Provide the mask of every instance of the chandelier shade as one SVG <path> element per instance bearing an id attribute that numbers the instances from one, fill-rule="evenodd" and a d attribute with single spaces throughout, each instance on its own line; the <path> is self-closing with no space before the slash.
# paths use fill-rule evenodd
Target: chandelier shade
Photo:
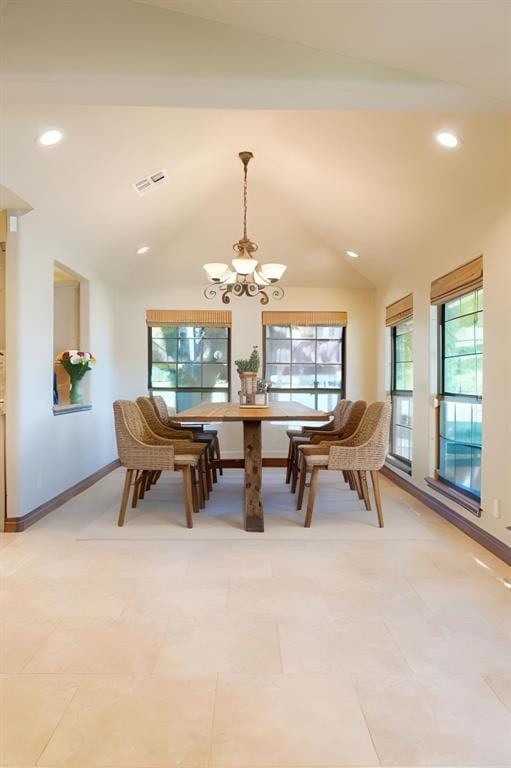
<path id="1" fill-rule="evenodd" d="M 250 257 L 241 257 L 232 259 L 232 264 L 237 273 L 241 275 L 248 275 L 252 273 L 257 268 L 258 261 Z"/>
<path id="2" fill-rule="evenodd" d="M 225 263 L 215 262 L 204 264 L 204 268 L 210 284 L 203 290 L 206 298 L 213 299 L 220 293 L 223 303 L 230 303 L 231 295 L 240 296 L 258 296 L 262 304 L 267 304 L 270 298 L 281 299 L 284 294 L 283 289 L 276 284 L 282 277 L 286 270 L 286 266 L 278 263 L 259 264 L 252 254 L 258 250 L 258 245 L 247 237 L 247 172 L 248 164 L 253 157 L 251 152 L 246 151 L 238 153 L 244 168 L 243 197 L 243 237 L 232 246 L 236 255 L 231 261 L 232 269 Z"/>
<path id="3" fill-rule="evenodd" d="M 271 282 L 275 282 L 281 279 L 287 268 L 285 265 L 277 263 L 268 263 L 262 265 L 260 270 L 263 277 L 267 280 Z"/>
<path id="4" fill-rule="evenodd" d="M 228 265 L 224 263 L 208 263 L 203 265 L 209 279 L 214 282 L 221 281 L 224 276 L 229 269 Z"/>

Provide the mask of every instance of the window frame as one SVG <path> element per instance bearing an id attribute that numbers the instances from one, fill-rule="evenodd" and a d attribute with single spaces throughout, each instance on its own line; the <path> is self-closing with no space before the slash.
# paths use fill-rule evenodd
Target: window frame
<path id="1" fill-rule="evenodd" d="M 396 364 L 397 360 L 396 349 L 397 327 L 400 323 L 412 320 L 412 337 L 413 335 L 413 316 L 410 316 L 390 326 L 391 336 L 391 366 L 390 389 L 390 394 L 392 402 L 392 416 L 390 426 L 390 436 L 388 457 L 390 457 L 390 463 L 394 463 L 399 468 L 411 475 L 412 465 L 412 460 L 402 456 L 393 450 L 393 436 L 395 412 L 394 403 L 394 397 L 408 397 L 413 400 L 413 396 L 414 390 L 396 389 Z M 411 362 L 413 372 L 413 350 L 412 352 L 412 360 L 406 362 Z M 412 422 L 411 433 L 413 442 L 413 424 Z"/>
<path id="2" fill-rule="evenodd" d="M 444 477 L 440 474 L 441 446 L 441 436 L 440 432 L 441 418 L 441 403 L 450 402 L 482 405 L 483 395 L 467 395 L 456 393 L 445 392 L 445 362 L 446 358 L 444 352 L 446 346 L 445 341 L 446 322 L 445 313 L 446 304 L 453 299 L 449 299 L 438 305 L 437 350 L 437 403 L 435 423 L 436 433 L 436 463 L 434 475 L 434 480 L 438 483 L 458 494 L 477 504 L 478 510 L 481 499 L 481 494 L 460 486 Z M 460 295 L 460 297 L 475 293 L 483 287 L 479 288 L 473 288 Z M 477 315 L 479 310 L 458 316 Z M 483 351 L 480 356 L 484 357 L 484 335 L 483 338 Z M 477 514 L 470 505 L 469 509 Z M 461 441 L 452 441 L 462 445 Z M 482 312 L 484 313 L 484 306 Z"/>
<path id="3" fill-rule="evenodd" d="M 153 363 L 152 354 L 153 328 L 164 326 L 151 325 L 147 325 L 147 347 L 148 351 L 147 358 L 148 363 L 147 374 L 147 388 L 150 393 L 172 392 L 176 393 L 176 413 L 180 413 L 177 409 L 177 393 L 210 393 L 219 392 L 226 393 L 227 397 L 226 402 L 230 402 L 231 398 L 231 326 L 216 326 L 227 330 L 227 388 L 209 387 L 178 387 L 176 375 L 176 387 L 163 387 L 153 386 L 152 381 L 152 367 Z M 185 325 L 173 326 L 177 328 L 188 328 L 207 327 L 209 326 L 193 325 Z M 202 378 L 202 370 L 203 362 L 202 359 L 200 362 Z M 176 371 L 179 364 L 179 360 L 176 360 Z"/>
<path id="4" fill-rule="evenodd" d="M 342 327 L 341 342 L 341 386 L 339 389 L 323 388 L 275 388 L 272 386 L 269 391 L 270 397 L 272 393 L 286 393 L 291 396 L 295 394 L 310 394 L 314 395 L 315 401 L 315 409 L 318 410 L 317 405 L 317 398 L 319 394 L 335 394 L 339 396 L 339 399 L 345 399 L 346 395 L 346 341 L 347 325 L 319 324 L 308 326 L 315 328 L 316 334 L 314 341 L 317 342 L 317 328 L 332 327 Z M 267 365 L 272 365 L 272 363 L 267 361 L 266 349 L 267 333 L 267 329 L 273 327 L 288 327 L 292 329 L 293 325 L 288 323 L 282 323 L 278 325 L 274 324 L 270 325 L 263 324 L 262 329 L 262 363 L 263 377 L 267 379 Z M 292 356 L 289 365 L 293 365 Z M 317 361 L 314 366 L 317 368 Z M 290 339 L 292 342 L 292 335 Z"/>

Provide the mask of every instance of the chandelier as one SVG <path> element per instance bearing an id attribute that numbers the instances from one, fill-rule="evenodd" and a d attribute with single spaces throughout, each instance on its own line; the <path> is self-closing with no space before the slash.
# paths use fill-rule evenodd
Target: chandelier
<path id="1" fill-rule="evenodd" d="M 275 284 L 280 280 L 286 269 L 286 265 L 275 263 L 269 263 L 260 265 L 253 255 L 258 249 L 258 245 L 247 237 L 247 167 L 254 154 L 248 151 L 243 151 L 238 154 L 244 166 L 243 202 L 244 209 L 243 222 L 243 237 L 232 246 L 236 254 L 232 261 L 232 268 L 227 264 L 214 262 L 203 265 L 210 283 L 204 291 L 205 298 L 212 299 L 219 293 L 222 298 L 222 303 L 229 304 L 232 296 L 258 296 L 262 305 L 268 304 L 270 298 L 281 299 L 284 294 L 283 288 Z"/>

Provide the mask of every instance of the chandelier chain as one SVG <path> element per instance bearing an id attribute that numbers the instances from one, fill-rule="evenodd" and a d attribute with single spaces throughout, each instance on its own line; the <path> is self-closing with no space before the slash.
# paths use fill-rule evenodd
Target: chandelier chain
<path id="1" fill-rule="evenodd" d="M 244 208 L 243 231 L 243 239 L 247 241 L 247 189 L 248 185 L 247 178 L 247 174 L 248 168 L 247 164 L 244 164 L 244 189 L 243 187 L 244 195 Z"/>

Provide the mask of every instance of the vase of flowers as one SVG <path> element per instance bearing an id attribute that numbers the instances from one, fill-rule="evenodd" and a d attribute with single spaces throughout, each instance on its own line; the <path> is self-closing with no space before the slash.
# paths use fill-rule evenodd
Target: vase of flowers
<path id="1" fill-rule="evenodd" d="M 84 403 L 84 397 L 82 387 L 82 380 L 85 375 L 97 361 L 91 353 L 73 350 L 69 350 L 58 354 L 54 362 L 61 364 L 69 376 L 70 380 L 70 404 L 77 405 Z"/>

